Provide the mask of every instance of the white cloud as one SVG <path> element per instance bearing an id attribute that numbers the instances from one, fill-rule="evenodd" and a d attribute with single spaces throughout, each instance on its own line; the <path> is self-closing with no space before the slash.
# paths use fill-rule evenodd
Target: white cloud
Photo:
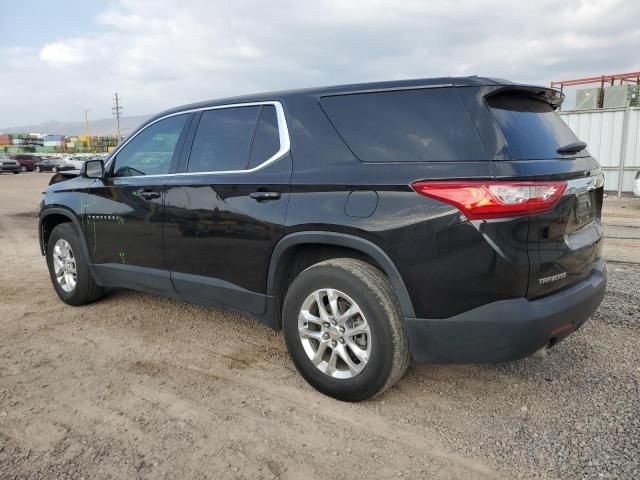
<path id="1" fill-rule="evenodd" d="M 90 108 L 93 117 L 109 117 L 113 92 L 120 92 L 127 114 L 153 113 L 164 108 L 192 101 L 268 90 L 398 78 L 480 74 L 505 77 L 518 81 L 545 83 L 555 79 L 640 69 L 635 49 L 640 39 L 640 3 L 617 0 L 512 2 L 507 0 L 461 1 L 380 0 L 354 1 L 327 0 L 311 2 L 284 0 L 259 1 L 159 0 L 123 0 L 105 5 L 105 10 L 95 19 L 100 29 L 79 38 L 52 38 L 38 49 L 10 48 L 0 49 L 3 66 L 3 80 L 0 85 L 0 127 L 53 119 L 67 120 L 80 119 L 84 108 Z"/>
<path id="2" fill-rule="evenodd" d="M 79 46 L 75 46 L 68 43 L 60 42 L 56 42 L 45 45 L 41 50 L 39 57 L 44 62 L 50 65 L 54 66 L 62 64 L 78 64 L 83 62 L 83 51 Z"/>

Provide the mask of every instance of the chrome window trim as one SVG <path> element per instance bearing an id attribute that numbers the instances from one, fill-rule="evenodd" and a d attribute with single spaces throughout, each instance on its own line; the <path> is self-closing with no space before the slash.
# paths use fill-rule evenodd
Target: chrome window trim
<path id="1" fill-rule="evenodd" d="M 227 174 L 252 173 L 261 169 L 278 160 L 287 154 L 290 150 L 290 139 L 287 122 L 281 102 L 277 101 L 261 101 L 259 102 L 251 102 L 220 105 L 184 110 L 165 115 L 149 123 L 139 130 L 125 142 L 116 149 L 105 166 L 105 171 L 109 171 L 119 152 L 132 140 L 139 134 L 155 123 L 170 117 L 197 112 L 221 109 L 254 106 L 272 105 L 276 108 L 280 145 L 280 149 L 275 154 L 259 165 L 250 169 L 200 172 L 187 172 L 147 175 L 141 175 L 121 177 L 111 177 L 120 179 L 164 177 L 192 175 L 214 175 Z"/>
<path id="2" fill-rule="evenodd" d="M 604 175 L 600 172 L 598 172 L 594 175 L 582 178 L 572 179 L 567 181 L 567 186 L 563 195 L 568 195 L 581 193 L 586 192 L 602 187 L 604 184 Z"/>

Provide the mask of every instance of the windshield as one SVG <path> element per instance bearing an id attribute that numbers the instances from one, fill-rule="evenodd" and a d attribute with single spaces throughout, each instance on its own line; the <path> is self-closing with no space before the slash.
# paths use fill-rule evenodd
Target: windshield
<path id="1" fill-rule="evenodd" d="M 578 139 L 572 131 L 549 104 L 520 91 L 511 91 L 488 97 L 487 102 L 509 146 L 516 158 L 521 160 L 560 158 L 564 156 L 557 153 L 559 148 L 578 141 Z M 589 156 L 588 151 L 584 149 L 573 156 Z"/>

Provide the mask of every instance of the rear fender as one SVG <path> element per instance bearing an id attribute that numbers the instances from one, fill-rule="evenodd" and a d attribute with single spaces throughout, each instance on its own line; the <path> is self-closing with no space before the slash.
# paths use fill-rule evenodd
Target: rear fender
<path id="1" fill-rule="evenodd" d="M 389 278 L 401 308 L 401 312 L 404 317 L 413 317 L 415 313 L 408 291 L 398 270 L 390 258 L 380 247 L 369 241 L 359 237 L 342 233 L 317 231 L 315 232 L 299 232 L 288 235 L 281 239 L 274 249 L 270 262 L 267 281 L 267 295 L 273 297 L 275 291 L 276 271 L 282 255 L 291 247 L 302 244 L 321 244 L 345 247 L 362 252 L 375 260 Z"/>

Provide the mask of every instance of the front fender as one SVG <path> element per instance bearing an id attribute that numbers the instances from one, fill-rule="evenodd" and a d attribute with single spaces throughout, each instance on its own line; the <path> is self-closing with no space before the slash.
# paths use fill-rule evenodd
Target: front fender
<path id="1" fill-rule="evenodd" d="M 83 229 L 79 218 L 70 208 L 62 206 L 43 206 L 40 213 L 38 226 L 40 250 L 42 255 L 46 255 L 46 250 L 47 246 L 45 238 L 45 226 L 47 223 L 46 219 L 55 216 L 64 217 L 66 221 L 71 222 L 75 227 L 79 237 L 81 247 L 85 256 L 89 261 L 89 268 L 95 280 L 99 285 L 103 285 L 93 267 L 86 242 Z M 63 222 L 56 220 L 50 228 L 51 230 L 57 225 Z"/>

